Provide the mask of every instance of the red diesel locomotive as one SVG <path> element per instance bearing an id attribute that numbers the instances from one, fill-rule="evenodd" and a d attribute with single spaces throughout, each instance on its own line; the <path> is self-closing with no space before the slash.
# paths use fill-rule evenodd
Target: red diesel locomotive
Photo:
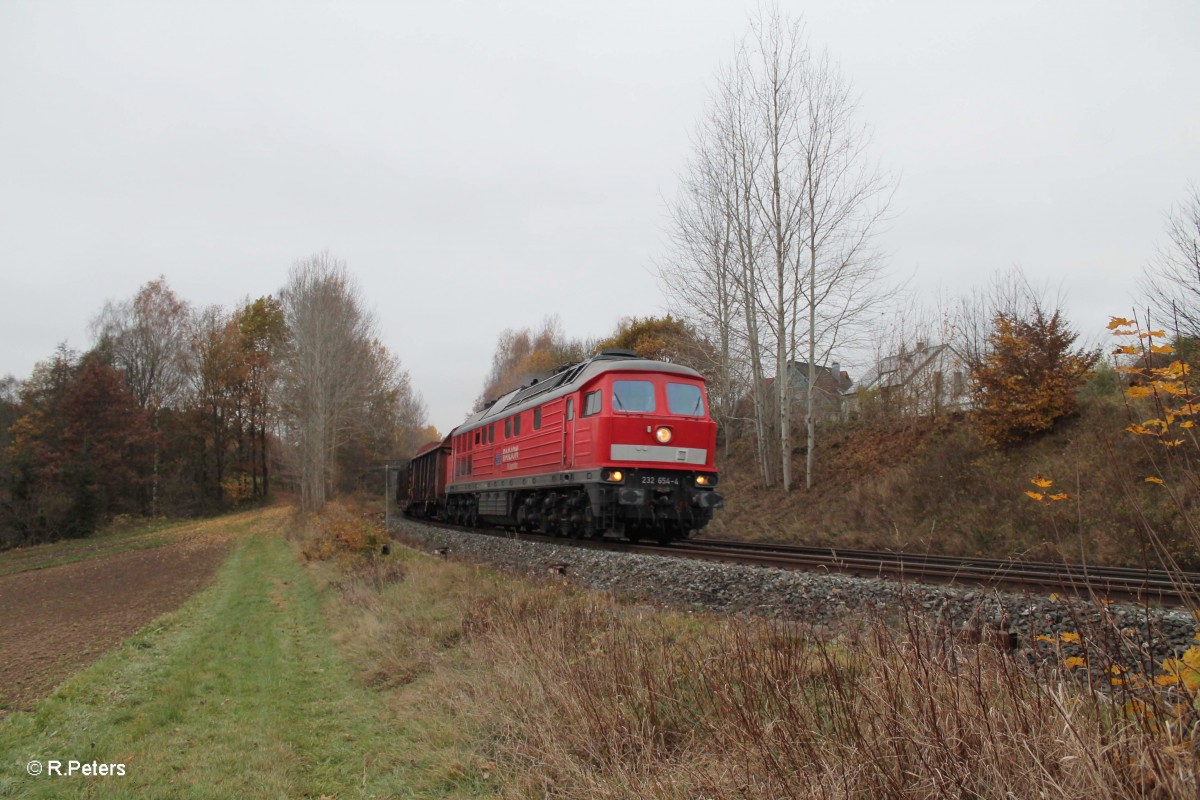
<path id="1" fill-rule="evenodd" d="M 609 350 L 504 396 L 470 417 L 443 440 L 424 446 L 412 460 L 409 471 L 405 512 L 470 525 L 482 523 L 564 536 L 589 537 L 620 534 L 635 542 L 646 536 L 663 541 L 682 538 L 705 526 L 724 501 L 715 488 L 718 477 L 714 464 L 716 425 L 709 415 L 703 376 L 688 367 L 644 359 L 631 352 Z"/>

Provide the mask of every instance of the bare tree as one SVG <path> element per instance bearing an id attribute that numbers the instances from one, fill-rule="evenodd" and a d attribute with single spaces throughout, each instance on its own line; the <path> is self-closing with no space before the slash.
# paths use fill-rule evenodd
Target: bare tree
<path id="1" fill-rule="evenodd" d="M 362 307 L 358 289 L 343 263 L 323 253 L 295 263 L 280 297 L 288 334 L 283 356 L 283 411 L 297 463 L 302 509 L 311 510 L 322 508 L 337 479 L 337 451 L 356 426 L 355 412 L 364 409 L 377 375 L 370 354 L 375 338 L 375 318 Z"/>
<path id="2" fill-rule="evenodd" d="M 750 35 L 720 78 L 712 109 L 698 130 L 696 154 L 685 178 L 682 198 L 673 209 L 675 257 L 663 271 L 669 287 L 692 287 L 679 293 L 686 318 L 701 326 L 706 318 L 729 338 L 721 353 L 747 359 L 763 483 L 772 484 L 774 458 L 784 490 L 791 489 L 791 413 L 797 378 L 808 378 L 808 486 L 814 473 L 816 384 L 819 363 L 841 346 L 885 297 L 879 262 L 869 243 L 888 202 L 891 183 L 867 159 L 868 132 L 854 121 L 856 107 L 848 85 L 826 56 L 814 57 L 800 22 L 772 10 L 753 19 Z M 797 374 L 793 368 L 803 343 L 808 354 L 807 375 Z M 771 365 L 777 377 L 767 397 L 765 372 Z M 775 447 L 767 445 L 773 431 Z M 738 311 L 744 318 L 732 324 Z"/>
<path id="3" fill-rule="evenodd" d="M 128 388 L 142 409 L 148 412 L 152 427 L 157 433 L 161 409 L 179 405 L 186 387 L 190 309 L 187 304 L 179 299 L 161 277 L 144 285 L 132 299 L 118 302 L 108 301 L 91 326 L 100 346 L 110 354 L 114 363 L 122 372 Z M 157 514 L 160 451 L 156 435 L 154 447 L 150 505 L 150 514 Z"/>
<path id="4" fill-rule="evenodd" d="M 722 69 L 710 109 L 695 133 L 695 154 L 682 180 L 683 189 L 672 209 L 674 251 L 659 267 L 660 278 L 669 289 L 674 311 L 718 342 L 723 365 L 719 371 L 729 394 L 727 415 L 732 416 L 748 386 L 760 476 L 765 486 L 774 483 L 770 413 L 766 395 L 768 388 L 761 335 L 760 275 L 767 251 L 767 238 L 761 224 L 757 201 L 764 145 L 753 103 L 752 76 L 747 49 L 743 45 L 730 65 Z"/>
<path id="5" fill-rule="evenodd" d="M 870 137 L 865 127 L 855 121 L 856 106 L 848 83 L 826 55 L 807 63 L 803 88 L 805 130 L 798 140 L 801 187 L 800 215 L 802 219 L 799 262 L 807 265 L 807 281 L 800 281 L 800 293 L 808 313 L 808 360 L 806 488 L 813 485 L 816 445 L 814 404 L 818 357 L 824 362 L 836 347 L 846 344 L 884 301 L 890 290 L 881 279 L 881 263 L 871 244 L 874 233 L 888 206 L 893 184 L 869 159 L 866 149 Z"/>
<path id="6" fill-rule="evenodd" d="M 702 162 L 693 166 L 684 178 L 681 196 L 671 210 L 672 222 L 671 236 L 674 250 L 658 267 L 659 280 L 667 289 L 669 305 L 679 318 L 687 320 L 711 346 L 702 350 L 701 355 L 712 358 L 700 368 L 707 375 L 711 412 L 724 432 L 728 446 L 730 425 L 736 419 L 737 407 L 749 384 L 741 365 L 745 360 L 745 337 L 742 322 L 742 297 L 737 284 L 737 263 L 732 220 L 725 211 L 720 188 L 722 177 L 707 156 Z"/>
<path id="7" fill-rule="evenodd" d="M 1192 186 L 1186 200 L 1172 209 L 1167 218 L 1168 243 L 1160 249 L 1156 257 L 1145 269 L 1147 289 L 1145 293 L 1147 302 L 1161 324 L 1174 324 L 1180 335 L 1200 339 L 1200 187 Z"/>

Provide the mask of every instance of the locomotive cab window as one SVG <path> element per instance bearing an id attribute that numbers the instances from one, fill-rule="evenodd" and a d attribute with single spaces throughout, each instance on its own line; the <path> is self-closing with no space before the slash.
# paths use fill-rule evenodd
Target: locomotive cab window
<path id="1" fill-rule="evenodd" d="M 488 429 L 488 443 L 494 443 L 495 437 L 495 423 L 492 423 Z"/>
<path id="2" fill-rule="evenodd" d="M 669 412 L 674 415 L 695 416 L 703 416 L 705 412 L 702 393 L 699 386 L 692 384 L 668 383 L 666 388 Z"/>
<path id="3" fill-rule="evenodd" d="M 504 427 L 504 438 L 506 439 L 512 437 L 512 419 L 506 417 Z"/>
<path id="4" fill-rule="evenodd" d="M 521 415 L 517 414 L 513 419 L 513 436 L 519 436 L 521 431 Z"/>
<path id="5" fill-rule="evenodd" d="M 535 430 L 540 429 L 542 420 L 541 408 L 534 408 L 533 417 L 533 427 Z"/>
<path id="6" fill-rule="evenodd" d="M 617 380 L 613 382 L 612 401 L 612 407 L 614 412 L 641 413 L 651 413 L 655 411 L 655 401 L 654 386 L 650 381 L 642 380 Z"/>
<path id="7" fill-rule="evenodd" d="M 598 414 L 601 410 L 601 391 L 597 390 L 586 394 L 584 400 L 584 405 L 581 416 L 586 417 Z"/>
<path id="8" fill-rule="evenodd" d="M 573 398 L 568 398 L 566 406 L 566 418 L 569 422 L 574 419 L 574 403 Z"/>

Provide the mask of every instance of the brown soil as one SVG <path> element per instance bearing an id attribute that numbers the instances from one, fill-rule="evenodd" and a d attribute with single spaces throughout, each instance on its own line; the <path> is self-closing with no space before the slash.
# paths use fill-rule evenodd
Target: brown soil
<path id="1" fill-rule="evenodd" d="M 150 549 L 134 550 L 74 563 L 0 577 L 0 715 L 10 710 L 27 710 L 71 674 L 96 660 L 101 654 L 160 615 L 179 607 L 189 596 L 208 582 L 228 551 L 232 539 L 227 536 L 203 536 Z"/>

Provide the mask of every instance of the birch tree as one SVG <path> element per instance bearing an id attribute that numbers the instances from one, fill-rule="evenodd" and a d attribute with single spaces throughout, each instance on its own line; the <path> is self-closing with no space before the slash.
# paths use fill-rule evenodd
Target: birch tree
<path id="1" fill-rule="evenodd" d="M 802 85 L 804 127 L 796 141 L 801 188 L 798 212 L 801 228 L 797 262 L 807 267 L 807 280 L 798 281 L 802 303 L 807 312 L 807 338 L 808 384 L 806 416 L 806 488 L 813 487 L 816 446 L 815 392 L 818 360 L 825 362 L 837 346 L 844 346 L 860 332 L 891 293 L 881 276 L 881 263 L 872 246 L 873 235 L 888 206 L 892 190 L 891 180 L 880 172 L 866 151 L 869 135 L 866 128 L 856 121 L 856 105 L 849 85 L 826 54 L 807 62 Z"/>
<path id="2" fill-rule="evenodd" d="M 337 479 L 337 451 L 354 429 L 354 412 L 365 407 L 375 378 L 370 352 L 375 340 L 375 320 L 362 306 L 358 289 L 343 263 L 323 253 L 295 263 L 287 284 L 280 294 L 288 338 L 283 349 L 283 410 L 287 424 L 287 435 L 294 450 L 303 510 L 317 510 L 323 506 Z"/>
<path id="3" fill-rule="evenodd" d="M 683 178 L 681 195 L 672 208 L 672 253 L 658 271 L 676 312 L 720 342 L 718 350 L 725 364 L 720 371 L 727 383 L 729 417 L 748 387 L 760 477 L 764 485 L 772 485 L 774 475 L 763 346 L 760 334 L 760 262 L 765 258 L 766 240 L 755 205 L 763 148 L 752 106 L 753 96 L 748 85 L 752 75 L 744 46 L 721 72 L 709 112 L 696 130 L 695 154 Z"/>
<path id="4" fill-rule="evenodd" d="M 827 56 L 814 56 L 801 23 L 774 10 L 758 15 L 730 66 L 721 71 L 710 111 L 698 129 L 695 155 L 683 182 L 683 191 L 673 210 L 675 256 L 664 271 L 667 285 L 677 290 L 688 321 L 707 320 L 729 335 L 728 358 L 745 357 L 749 374 L 760 469 L 765 485 L 774 482 L 773 459 L 785 491 L 791 488 L 793 376 L 789 367 L 803 349 L 808 355 L 807 485 L 812 486 L 816 450 L 814 402 L 818 366 L 842 345 L 885 297 L 880 265 L 869 243 L 887 204 L 891 182 L 867 159 L 868 132 L 855 121 L 856 109 L 849 86 Z M 776 377 L 768 398 L 766 372 L 773 365 Z M 738 325 L 732 325 L 734 309 L 742 314 Z M 736 302 L 725 302 L 731 284 Z"/>

